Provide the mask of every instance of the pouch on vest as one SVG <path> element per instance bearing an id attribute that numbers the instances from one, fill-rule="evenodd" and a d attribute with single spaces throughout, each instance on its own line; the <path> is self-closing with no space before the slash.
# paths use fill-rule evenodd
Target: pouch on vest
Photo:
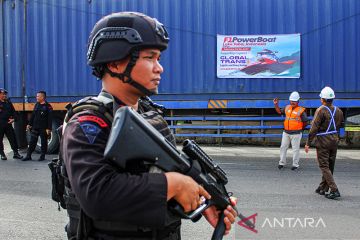
<path id="1" fill-rule="evenodd" d="M 66 203 L 64 193 L 65 195 L 65 180 L 64 176 L 62 172 L 63 161 L 60 154 L 59 154 L 57 158 L 52 159 L 52 160 L 48 165 L 50 169 L 51 173 L 51 177 L 52 187 L 51 194 L 52 200 L 53 200 L 58 203 L 58 209 L 60 212 L 60 206 L 64 209 L 66 209 Z M 59 137 L 60 140 L 62 136 L 62 131 L 63 125 L 61 125 L 56 131 Z"/>
<path id="2" fill-rule="evenodd" d="M 58 203 L 58 209 L 60 212 L 60 206 L 64 209 L 66 209 L 65 198 L 64 200 L 65 185 L 64 178 L 61 172 L 62 163 L 61 159 L 57 158 L 54 158 L 48 165 L 51 171 L 52 187 L 52 191 L 51 196 L 54 201 Z"/>

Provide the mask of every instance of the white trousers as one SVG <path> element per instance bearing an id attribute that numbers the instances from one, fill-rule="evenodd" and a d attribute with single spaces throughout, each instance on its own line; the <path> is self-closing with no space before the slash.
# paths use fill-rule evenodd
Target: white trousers
<path id="1" fill-rule="evenodd" d="M 290 143 L 291 143 L 293 155 L 293 164 L 291 164 L 295 167 L 299 167 L 299 158 L 300 144 L 302 136 L 302 133 L 298 134 L 289 134 L 283 131 L 281 144 L 280 151 L 280 158 L 279 165 L 286 165 L 286 159 L 287 151 L 289 147 Z"/>

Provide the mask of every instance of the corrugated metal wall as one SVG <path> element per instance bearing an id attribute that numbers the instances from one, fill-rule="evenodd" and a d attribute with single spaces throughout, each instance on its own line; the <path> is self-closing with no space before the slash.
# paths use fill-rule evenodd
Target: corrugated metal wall
<path id="1" fill-rule="evenodd" d="M 167 26 L 171 39 L 169 50 L 164 53 L 162 62 L 165 72 L 161 83 L 159 99 L 207 99 L 217 97 L 237 99 L 248 98 L 271 97 L 274 93 L 287 95 L 289 91 L 298 90 L 306 97 L 313 99 L 324 85 L 331 85 L 342 98 L 360 96 L 360 87 L 358 77 L 360 73 L 356 58 L 360 55 L 360 48 L 357 43 L 360 42 L 360 1 L 356 0 L 174 0 L 125 0 L 121 1 L 99 0 L 27 0 L 27 13 L 25 18 L 23 0 L 2 1 L 5 60 L 5 87 L 9 88 L 12 95 L 21 96 L 21 65 L 25 61 L 26 94 L 33 97 L 38 89 L 45 89 L 50 96 L 83 96 L 89 94 L 95 94 L 100 87 L 100 83 L 92 77 L 85 61 L 87 37 L 94 23 L 103 15 L 117 11 L 140 11 L 157 18 Z M 287 34 L 289 33 L 301 33 L 302 66 L 300 79 L 216 79 L 216 34 L 248 35 L 253 34 Z M 26 20 L 26 33 L 24 26 Z"/>
<path id="2" fill-rule="evenodd" d="M 0 62 L 1 66 L 0 71 L 0 86 L 7 88 L 11 94 L 11 96 L 22 96 L 22 85 L 23 76 L 22 78 L 23 67 L 26 59 L 25 52 L 25 39 L 23 38 L 24 26 L 24 4 L 20 1 L 1 1 L 1 31 L 0 44 L 1 51 Z"/>
<path id="3" fill-rule="evenodd" d="M 90 79 L 90 69 L 86 65 L 86 50 L 87 36 L 90 32 L 92 23 L 101 16 L 96 16 L 93 21 L 90 7 L 87 1 L 70 1 L 41 0 L 37 1 L 29 1 L 28 6 L 28 12 L 27 25 L 29 25 L 27 37 L 27 55 L 28 59 L 27 72 L 27 92 L 33 94 L 40 88 L 47 90 L 49 96 L 83 96 L 90 93 L 95 94 L 100 87 L 100 83 L 94 79 Z"/>
<path id="4" fill-rule="evenodd" d="M 213 0 L 199 1 L 186 0 L 174 8 L 173 16 L 178 16 L 165 23 L 169 26 L 174 48 L 170 47 L 171 66 L 169 76 L 171 81 L 162 81 L 162 92 L 171 93 L 237 93 L 233 98 L 260 97 L 256 93 L 287 92 L 297 90 L 301 92 L 313 92 L 318 93 L 323 86 L 330 85 L 338 92 L 347 92 L 350 97 L 352 92 L 360 92 L 358 77 L 360 73 L 357 61 L 360 52 L 360 48 L 357 43 L 360 39 L 360 1 L 342 0 L 338 1 L 328 0 L 269 0 L 217 1 Z M 216 79 L 216 34 L 286 34 L 288 33 L 301 33 L 302 67 L 302 77 L 298 79 Z M 309 97 L 318 97 L 313 94 L 308 94 Z"/>

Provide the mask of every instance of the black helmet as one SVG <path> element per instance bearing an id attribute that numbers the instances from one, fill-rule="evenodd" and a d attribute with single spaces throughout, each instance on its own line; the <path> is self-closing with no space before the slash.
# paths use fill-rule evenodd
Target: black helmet
<path id="1" fill-rule="evenodd" d="M 156 48 L 162 51 L 166 49 L 169 41 L 167 32 L 164 26 L 157 20 L 141 13 L 133 12 L 119 12 L 104 17 L 97 22 L 92 31 L 89 38 L 88 44 L 87 61 L 90 66 L 97 66 L 106 63 L 123 59 L 135 51 L 145 48 Z"/>

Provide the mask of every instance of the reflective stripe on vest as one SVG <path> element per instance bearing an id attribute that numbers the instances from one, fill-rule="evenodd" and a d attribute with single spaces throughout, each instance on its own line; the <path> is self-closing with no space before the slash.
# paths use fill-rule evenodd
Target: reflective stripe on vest
<path id="1" fill-rule="evenodd" d="M 337 131 L 335 122 L 334 118 L 336 111 L 336 107 L 335 105 L 334 110 L 332 113 L 329 107 L 325 106 L 324 106 L 329 112 L 331 117 L 328 128 L 327 128 L 326 132 L 324 132 L 316 134 L 317 136 L 333 134 L 337 134 Z M 329 131 L 331 127 L 332 123 L 334 127 L 334 129 L 335 130 Z"/>
<path id="2" fill-rule="evenodd" d="M 284 129 L 293 131 L 294 130 L 302 130 L 304 125 L 302 121 L 301 120 L 301 115 L 305 110 L 305 108 L 299 106 L 294 109 L 289 110 L 291 106 L 289 104 L 285 109 L 285 113 L 286 117 L 284 123 Z"/>

